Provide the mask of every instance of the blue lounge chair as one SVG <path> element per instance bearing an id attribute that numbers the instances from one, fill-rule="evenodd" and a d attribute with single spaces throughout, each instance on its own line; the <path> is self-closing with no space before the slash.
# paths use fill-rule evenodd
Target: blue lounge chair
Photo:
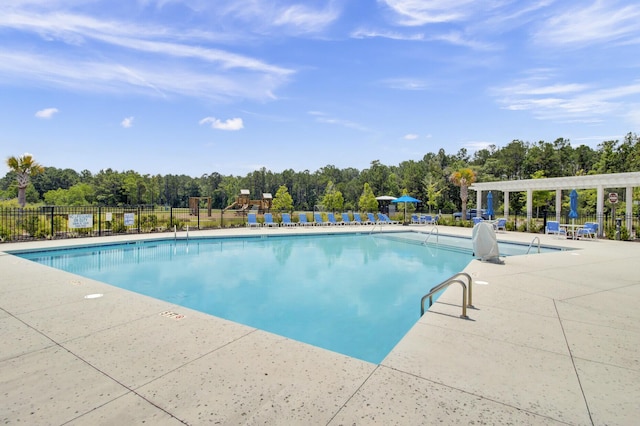
<path id="1" fill-rule="evenodd" d="M 360 213 L 353 213 L 354 218 L 354 222 L 365 225 L 366 224 L 373 224 L 372 222 L 368 221 L 369 220 L 363 221 L 361 218 Z"/>
<path id="2" fill-rule="evenodd" d="M 576 237 L 597 238 L 598 224 L 599 223 L 589 222 L 585 222 L 583 227 L 576 230 Z"/>
<path id="3" fill-rule="evenodd" d="M 343 225 L 345 224 L 341 222 L 337 222 L 333 213 L 327 213 L 328 223 L 331 225 Z"/>
<path id="4" fill-rule="evenodd" d="M 430 215 L 421 215 L 420 218 L 421 222 L 425 224 L 431 224 L 433 220 L 432 216 Z"/>
<path id="5" fill-rule="evenodd" d="M 258 223 L 257 219 L 256 214 L 251 213 L 247 215 L 247 221 L 248 219 L 247 226 L 252 227 L 257 227 L 261 226 L 260 223 Z"/>
<path id="6" fill-rule="evenodd" d="M 545 230 L 545 234 L 554 235 L 558 237 L 566 236 L 566 230 L 562 229 L 558 221 L 547 221 L 547 224 Z"/>
<path id="7" fill-rule="evenodd" d="M 342 223 L 346 225 L 359 225 L 359 223 L 350 220 L 348 213 L 342 213 Z"/>
<path id="8" fill-rule="evenodd" d="M 501 218 L 494 222 L 494 229 L 497 231 L 502 230 L 506 232 L 506 227 L 507 219 L 505 218 Z"/>
<path id="9" fill-rule="evenodd" d="M 411 224 L 420 224 L 422 223 L 421 219 L 418 215 L 414 214 L 412 214 L 411 217 Z"/>
<path id="10" fill-rule="evenodd" d="M 320 226 L 327 226 L 330 224 L 327 222 L 323 221 L 321 213 L 314 213 L 314 224 Z"/>
<path id="11" fill-rule="evenodd" d="M 263 226 L 268 227 L 277 227 L 279 226 L 278 223 L 273 221 L 273 218 L 271 213 L 265 213 L 264 216 L 264 221 Z"/>
<path id="12" fill-rule="evenodd" d="M 398 224 L 399 222 L 391 220 L 386 214 L 380 213 L 378 215 L 378 223 L 391 224 Z"/>
<path id="13" fill-rule="evenodd" d="M 434 217 L 433 218 L 431 222 L 432 225 L 437 225 L 440 218 L 440 215 L 439 214 Z"/>
<path id="14" fill-rule="evenodd" d="M 295 226 L 295 222 L 294 224 L 291 220 L 291 217 L 289 213 L 282 213 L 282 226 L 287 227 Z"/>
<path id="15" fill-rule="evenodd" d="M 307 218 L 306 213 L 300 213 L 299 216 L 299 223 L 297 223 L 301 226 L 312 226 L 313 224 L 309 222 L 308 222 Z"/>
<path id="16" fill-rule="evenodd" d="M 376 220 L 374 213 L 366 213 L 368 218 L 368 222 L 372 224 L 379 223 L 380 223 L 379 220 Z"/>

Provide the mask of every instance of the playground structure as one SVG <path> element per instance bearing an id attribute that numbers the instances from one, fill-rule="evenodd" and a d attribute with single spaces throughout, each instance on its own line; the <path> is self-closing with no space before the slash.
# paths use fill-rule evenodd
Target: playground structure
<path id="1" fill-rule="evenodd" d="M 263 213 L 271 210 L 273 198 L 271 193 L 262 193 L 262 199 L 256 200 L 250 200 L 250 191 L 247 189 L 242 189 L 239 196 L 238 195 L 232 204 L 225 208 L 225 211 L 230 210 L 235 210 L 239 212 L 249 211 L 256 211 L 259 213 Z"/>
<path id="2" fill-rule="evenodd" d="M 200 201 L 202 200 L 207 202 L 207 210 L 209 218 L 212 214 L 212 206 L 211 197 L 189 197 L 189 209 L 190 215 L 198 215 L 200 208 Z"/>

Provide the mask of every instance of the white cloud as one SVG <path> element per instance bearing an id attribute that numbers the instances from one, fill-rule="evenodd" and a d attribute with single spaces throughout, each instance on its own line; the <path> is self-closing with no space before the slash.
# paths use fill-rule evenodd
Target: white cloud
<path id="1" fill-rule="evenodd" d="M 362 131 L 370 131 L 366 127 L 358 123 L 347 120 L 331 117 L 324 113 L 319 111 L 309 111 L 308 113 L 316 117 L 316 122 L 327 124 L 336 125 L 357 130 Z"/>
<path id="2" fill-rule="evenodd" d="M 399 17 L 399 23 L 403 25 L 414 26 L 429 24 L 465 20 L 470 13 L 473 5 L 479 3 L 473 0 L 432 0 L 428 1 L 414 0 L 380 0 L 393 10 Z"/>
<path id="3" fill-rule="evenodd" d="M 124 128 L 129 128 L 133 126 L 134 117 L 132 116 L 128 117 L 127 117 L 122 120 L 121 125 Z"/>
<path id="4" fill-rule="evenodd" d="M 414 91 L 425 90 L 428 88 L 428 84 L 421 80 L 409 78 L 389 78 L 391 79 L 382 80 L 381 84 L 391 89 L 408 90 Z"/>
<path id="5" fill-rule="evenodd" d="M 414 140 L 418 139 L 419 135 L 415 134 L 406 134 L 403 138 L 406 140 Z"/>
<path id="6" fill-rule="evenodd" d="M 206 124 L 210 124 L 212 129 L 235 131 L 239 130 L 244 127 L 242 118 L 235 118 L 229 119 L 222 121 L 214 117 L 207 117 L 199 121 L 199 125 Z"/>
<path id="7" fill-rule="evenodd" d="M 595 43 L 612 43 L 616 42 L 625 43 L 640 43 L 637 37 L 640 30 L 640 4 L 631 4 L 620 6 L 614 1 L 597 0 L 586 6 L 581 2 L 577 2 L 574 8 L 566 10 L 562 13 L 555 14 L 542 25 L 535 36 L 536 40 L 545 43 L 557 45 L 563 45 L 572 44 L 577 45 Z"/>
<path id="8" fill-rule="evenodd" d="M 55 114 L 59 112 L 60 111 L 56 108 L 47 108 L 36 112 L 35 115 L 37 118 L 46 119 L 51 119 Z"/>

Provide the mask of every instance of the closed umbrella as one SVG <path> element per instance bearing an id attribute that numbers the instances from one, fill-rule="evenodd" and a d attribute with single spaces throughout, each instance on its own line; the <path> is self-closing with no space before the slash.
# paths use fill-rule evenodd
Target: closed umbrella
<path id="1" fill-rule="evenodd" d="M 578 218 L 578 196 L 577 192 L 574 188 L 570 194 L 570 211 L 568 217 L 572 219 L 572 223 L 574 223 L 575 219 Z"/>
<path id="2" fill-rule="evenodd" d="M 493 207 L 493 196 L 491 191 L 489 191 L 487 195 L 487 208 L 486 213 L 488 216 L 490 221 L 494 214 Z"/>
<path id="3" fill-rule="evenodd" d="M 404 195 L 390 202 L 395 203 L 405 203 L 404 206 L 404 221 L 406 224 L 406 203 L 417 203 L 421 202 L 421 201 L 412 197 L 408 195 Z"/>

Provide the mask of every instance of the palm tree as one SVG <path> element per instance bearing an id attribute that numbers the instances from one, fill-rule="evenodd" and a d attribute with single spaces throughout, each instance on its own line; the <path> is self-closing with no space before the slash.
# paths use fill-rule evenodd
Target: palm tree
<path id="1" fill-rule="evenodd" d="M 449 180 L 455 185 L 460 187 L 460 195 L 462 203 L 462 214 L 461 218 L 466 219 L 466 215 L 468 196 L 468 187 L 476 181 L 476 175 L 474 171 L 468 168 L 463 168 L 454 172 L 450 175 Z"/>
<path id="2" fill-rule="evenodd" d="M 21 207 L 24 208 L 26 204 L 26 189 L 29 183 L 30 178 L 44 172 L 44 168 L 38 163 L 34 161 L 31 154 L 25 153 L 23 156 L 17 157 L 12 156 L 7 159 L 6 163 L 10 169 L 16 173 L 16 177 L 18 184 L 18 202 Z"/>

